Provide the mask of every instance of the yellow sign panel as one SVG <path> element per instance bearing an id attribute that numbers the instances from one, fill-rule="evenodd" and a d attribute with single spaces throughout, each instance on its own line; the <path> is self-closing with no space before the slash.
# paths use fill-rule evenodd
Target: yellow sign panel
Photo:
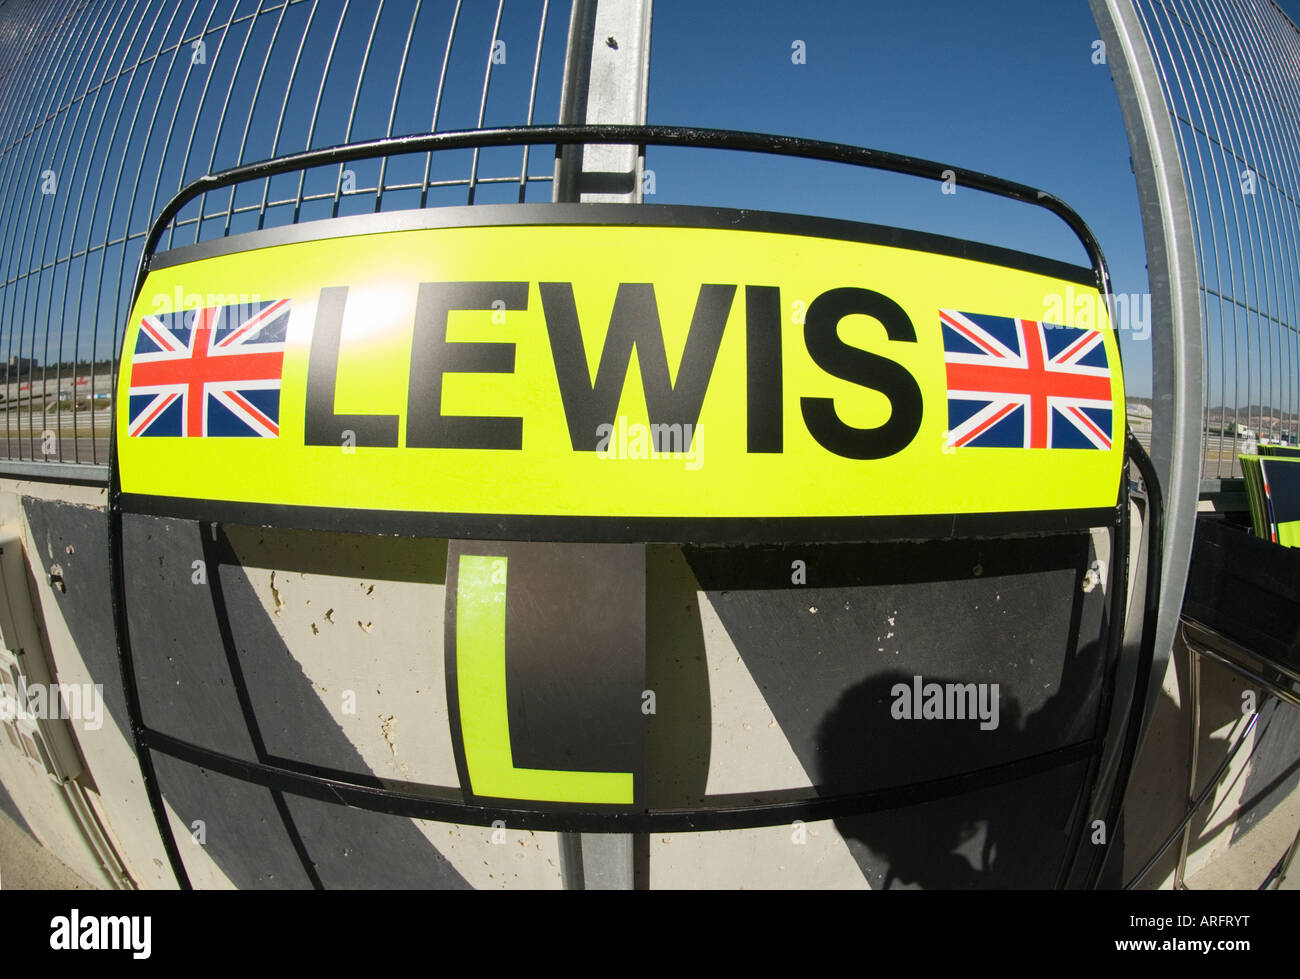
<path id="1" fill-rule="evenodd" d="M 900 233 L 891 238 L 917 247 L 835 237 L 825 232 L 854 225 L 706 220 L 694 208 L 600 208 L 603 224 L 534 222 L 546 208 L 527 207 L 530 222 L 419 228 L 344 220 L 330 238 L 310 225 L 236 239 L 162 255 L 144 283 L 126 332 L 115 423 L 119 479 L 125 498 L 213 502 L 254 519 L 268 506 L 440 517 L 442 529 L 527 526 L 527 519 L 568 518 L 566 536 L 611 520 L 681 522 L 760 518 L 815 520 L 1114 509 L 1123 459 L 1124 397 L 1117 344 L 1096 289 L 1073 267 L 958 257 Z"/>

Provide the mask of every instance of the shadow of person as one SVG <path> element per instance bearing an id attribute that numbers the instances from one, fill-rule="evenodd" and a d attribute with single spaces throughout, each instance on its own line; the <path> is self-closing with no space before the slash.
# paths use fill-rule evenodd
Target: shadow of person
<path id="1" fill-rule="evenodd" d="M 928 802 L 834 820 L 873 888 L 971 889 L 1056 886 L 1073 827 L 1074 805 L 1088 766 L 1085 761 Z M 1055 748 L 1063 730 L 1077 729 L 1078 715 L 1090 700 L 1087 684 L 1072 682 L 1070 665 L 1095 663 L 1094 648 L 1086 646 L 1068 659 L 1059 692 L 1026 717 L 1017 702 L 986 689 L 978 710 L 996 703 L 996 712 L 964 718 L 923 716 L 930 683 L 945 691 L 948 684 L 966 686 L 964 679 L 947 676 L 925 676 L 920 681 L 899 671 L 884 672 L 848 689 L 820 724 L 817 733 L 820 793 L 836 795 L 914 784 L 996 766 Z"/>

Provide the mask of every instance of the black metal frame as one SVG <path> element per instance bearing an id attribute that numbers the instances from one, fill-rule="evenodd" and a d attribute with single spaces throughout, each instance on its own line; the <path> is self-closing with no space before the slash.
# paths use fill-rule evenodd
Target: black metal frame
<path id="1" fill-rule="evenodd" d="M 589 832 L 698 831 L 777 825 L 793 819 L 822 819 L 859 814 L 953 796 L 1088 759 L 1090 763 L 1057 885 L 1068 885 L 1078 862 L 1087 818 L 1101 807 L 1114 827 L 1141 729 L 1141 688 L 1128 700 L 1124 742 L 1108 745 L 1104 736 L 1114 703 L 1117 667 L 1131 636 L 1126 635 L 1129 536 L 1128 459 L 1136 461 L 1148 490 L 1148 571 L 1145 583 L 1137 687 L 1144 688 L 1152 651 L 1159 577 L 1160 492 L 1149 460 L 1133 438 L 1126 439 L 1124 473 L 1114 511 L 1106 511 L 1114 542 L 1108 575 L 1108 643 L 1097 729 L 1092 738 L 1049 752 L 942 779 L 848 795 L 699 810 L 652 811 L 629 814 L 554 812 L 465 805 L 458 789 L 398 784 L 264 756 L 253 762 L 204 749 L 147 727 L 143 721 L 129 634 L 123 562 L 122 499 L 117 456 L 117 425 L 110 438 L 109 537 L 113 614 L 122 675 L 136 751 L 148 797 L 173 870 L 181 887 L 191 886 L 166 814 L 152 758 L 154 751 L 283 792 L 405 816 L 480 825 L 502 818 L 516 828 Z M 964 186 L 1050 210 L 1068 225 L 1087 251 L 1099 291 L 1109 301 L 1109 276 L 1100 247 L 1082 218 L 1058 198 L 1029 186 L 958 167 L 879 150 L 784 136 L 698 128 L 617 125 L 521 127 L 426 134 L 320 149 L 248 165 L 203 177 L 183 189 L 160 213 L 145 242 L 133 294 L 133 309 L 162 235 L 186 203 L 207 192 L 248 181 L 319 166 L 397 154 L 510 145 L 554 145 L 558 156 L 561 146 L 590 143 L 656 145 L 752 152 L 853 165 L 936 180 L 954 177 Z M 1118 771 L 1105 800 L 1095 798 L 1105 757 L 1118 750 Z M 1104 859 L 1095 856 L 1087 880 L 1094 885 Z"/>
<path id="2" fill-rule="evenodd" d="M 1283 705 L 1300 710 L 1300 676 L 1237 643 L 1207 626 L 1187 617 L 1181 617 L 1178 630 L 1190 657 L 1205 657 L 1262 688 L 1264 695 L 1273 697 L 1274 710 L 1262 725 L 1243 763 L 1249 762 L 1261 744 L 1273 717 Z M 1136 889 L 1180 837 L 1193 818 L 1212 797 L 1249 735 L 1256 727 L 1263 709 L 1261 704 L 1243 728 L 1202 790 L 1185 807 L 1182 816 L 1141 869 L 1131 876 L 1124 885 L 1125 890 Z M 1264 793 L 1248 805 L 1238 807 L 1235 817 L 1239 818 L 1268 798 Z M 1265 889 L 1283 868 L 1280 860 L 1258 888 Z M 1175 876 L 1175 889 L 1180 889 L 1181 857 L 1179 875 Z M 1271 670 L 1277 676 L 1267 677 L 1261 670 Z M 1192 784 L 1188 795 L 1196 788 Z"/>
<path id="3" fill-rule="evenodd" d="M 1162 548 L 1164 529 L 1162 490 L 1152 461 L 1135 436 L 1130 432 L 1127 437 L 1128 453 L 1142 479 L 1147 505 L 1143 530 L 1147 545 L 1143 558 L 1146 564 L 1146 579 L 1143 584 L 1141 617 L 1135 620 L 1129 618 L 1119 630 L 1125 647 L 1136 647 L 1137 659 L 1132 696 L 1127 707 L 1127 717 L 1117 760 L 1117 768 L 1111 787 L 1103 821 L 1108 841 L 1117 836 L 1125 796 L 1140 743 L 1147 692 L 1151 676 L 1159 609 Z M 1096 887 L 1104 870 L 1111 851 L 1108 844 L 1095 855 L 1085 878 L 1089 887 Z M 1106 687 L 1112 697 L 1115 692 L 1116 681 L 1112 675 Z M 1118 656 L 1111 668 L 1117 672 L 1120 664 Z M 1102 713 L 1109 713 L 1109 706 L 1104 704 Z M 1134 627 L 1138 635 L 1131 634 Z"/>

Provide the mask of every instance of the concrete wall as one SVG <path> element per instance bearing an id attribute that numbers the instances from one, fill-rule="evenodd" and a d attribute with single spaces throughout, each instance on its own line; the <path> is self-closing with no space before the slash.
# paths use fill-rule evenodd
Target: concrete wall
<path id="1" fill-rule="evenodd" d="M 1103 590 L 1080 587 L 1097 550 L 1088 534 L 1041 544 L 782 548 L 734 550 L 653 545 L 646 548 L 646 686 L 656 692 L 656 712 L 646 717 L 645 801 L 652 806 L 722 805 L 808 794 L 813 784 L 857 790 L 943 777 L 1077 742 L 1091 734 L 1099 702 Z M 241 758 L 282 758 L 352 775 L 454 788 L 457 781 L 443 669 L 446 541 L 259 529 L 127 516 L 124 526 L 132 640 L 145 722 L 164 733 Z M 653 834 L 637 841 L 640 880 L 652 887 L 934 887 L 1053 886 L 1086 768 L 1082 762 L 992 789 L 870 816 L 726 832 Z M 379 814 L 276 792 L 161 755 L 153 757 L 188 875 L 198 887 L 560 887 L 560 845 L 556 833 L 453 825 Z M 100 729 L 75 728 L 91 803 L 133 881 L 144 888 L 175 886 L 147 801 L 128 731 L 108 595 L 105 493 L 97 488 L 5 479 L 0 485 L 0 520 L 21 527 L 42 629 L 60 682 L 102 684 L 108 713 Z M 1141 760 L 1124 843 L 1129 872 L 1179 814 L 1186 722 L 1175 668 Z M 1194 874 L 1242 840 L 1248 823 L 1232 824 L 1233 806 L 1264 791 L 1283 812 L 1295 787 L 1296 724 L 1279 714 L 1251 762 L 1234 767 L 1214 808 L 1198 823 L 1189 868 Z M 113 883 L 57 786 L 10 750 L 0 750 L 0 803 L 77 873 L 103 887 Z M 914 677 L 1000 684 L 1001 724 L 985 733 L 974 723 L 896 721 L 890 715 L 892 685 Z M 1207 777 L 1240 710 L 1240 692 L 1229 678 L 1206 670 L 1201 771 Z M 789 580 L 795 550 L 810 570 L 806 585 Z"/>

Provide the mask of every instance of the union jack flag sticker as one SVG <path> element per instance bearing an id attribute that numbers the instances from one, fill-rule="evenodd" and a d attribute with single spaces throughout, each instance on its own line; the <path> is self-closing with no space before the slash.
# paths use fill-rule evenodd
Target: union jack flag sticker
<path id="1" fill-rule="evenodd" d="M 948 390 L 948 445 L 952 447 L 996 447 L 1109 450 L 1113 445 L 1113 411 L 1111 370 L 1102 332 L 1034 321 L 940 309 Z"/>
<path id="2" fill-rule="evenodd" d="M 290 300 L 285 299 L 267 302 L 218 306 L 143 317 L 131 361 L 128 432 L 130 437 L 211 437 L 276 438 L 279 434 L 280 391 Z"/>

